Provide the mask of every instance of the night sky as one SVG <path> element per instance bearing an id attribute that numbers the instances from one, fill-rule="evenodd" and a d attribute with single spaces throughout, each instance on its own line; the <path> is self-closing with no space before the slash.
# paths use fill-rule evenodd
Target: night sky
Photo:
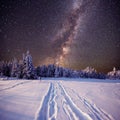
<path id="1" fill-rule="evenodd" d="M 68 67 L 74 69 L 83 69 L 88 66 L 91 66 L 95 68 L 99 71 L 108 72 L 114 67 L 120 69 L 120 8 L 120 0 L 0 0 L 0 61 L 3 60 L 7 61 L 12 59 L 15 57 L 19 59 L 22 58 L 22 54 L 29 50 L 33 57 L 34 65 L 40 65 L 45 64 L 54 63 L 61 66 Z"/>

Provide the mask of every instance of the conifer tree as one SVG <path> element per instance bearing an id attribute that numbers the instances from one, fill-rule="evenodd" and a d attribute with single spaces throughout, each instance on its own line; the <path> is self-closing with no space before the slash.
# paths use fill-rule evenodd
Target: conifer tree
<path id="1" fill-rule="evenodd" d="M 11 77 L 17 77 L 18 71 L 18 62 L 16 58 L 15 57 L 12 63 L 12 64 Z"/>
<path id="2" fill-rule="evenodd" d="M 35 79 L 36 77 L 35 71 L 32 61 L 32 57 L 29 52 L 28 50 L 25 57 L 24 55 L 23 58 L 23 78 L 31 79 Z"/>

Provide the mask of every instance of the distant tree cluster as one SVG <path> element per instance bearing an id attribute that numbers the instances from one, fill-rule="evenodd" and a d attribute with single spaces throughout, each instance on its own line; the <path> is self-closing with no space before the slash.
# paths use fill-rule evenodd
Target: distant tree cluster
<path id="1" fill-rule="evenodd" d="M 0 62 L 0 76 L 16 77 L 17 78 L 33 79 L 36 79 L 37 77 L 37 73 L 36 75 L 35 69 L 32 62 L 32 58 L 29 52 L 28 50 L 26 54 L 23 54 L 23 59 L 19 61 L 15 58 L 11 61 L 13 62 L 3 62 L 5 61 Z"/>
<path id="2" fill-rule="evenodd" d="M 95 69 L 91 67 L 87 67 L 86 69 L 79 71 L 74 70 L 67 68 L 62 67 L 54 65 L 55 64 L 45 65 L 39 66 L 35 68 L 33 65 L 32 58 L 32 57 L 29 52 L 28 50 L 26 54 L 23 54 L 23 59 L 19 61 L 15 58 L 11 61 L 13 62 L 7 62 L 1 61 L 0 64 L 0 76 L 3 77 L 3 76 L 12 77 L 28 79 L 36 79 L 42 77 L 54 77 L 56 78 L 61 77 L 78 78 L 92 78 L 103 79 L 107 78 L 116 79 L 120 79 L 120 70 L 117 71 L 115 68 L 110 72 L 106 75 L 102 73 L 98 73 Z"/>
<path id="3" fill-rule="evenodd" d="M 62 77 L 77 78 L 81 77 L 82 78 L 92 78 L 105 79 L 106 75 L 105 77 L 105 74 L 99 73 L 97 73 L 95 69 L 90 67 L 88 67 L 84 70 L 78 71 L 70 69 L 57 66 L 56 66 L 53 64 L 47 66 L 46 65 L 40 66 L 36 68 L 36 70 L 37 76 L 44 77 L 57 77 L 55 78 Z"/>
<path id="4" fill-rule="evenodd" d="M 112 79 L 120 79 L 120 70 L 116 70 L 115 66 L 113 69 L 113 71 L 108 72 L 107 77 L 107 78 Z"/>

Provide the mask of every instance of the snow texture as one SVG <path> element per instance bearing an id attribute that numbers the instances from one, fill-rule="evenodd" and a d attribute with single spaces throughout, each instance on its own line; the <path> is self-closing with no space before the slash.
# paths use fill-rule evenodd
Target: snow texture
<path id="1" fill-rule="evenodd" d="M 70 79 L 60 78 L 62 79 L 52 78 L 54 79 L 47 78 L 40 80 L 6 80 L 2 79 L 0 79 L 0 120 L 119 120 L 120 116 L 119 112 L 120 106 L 120 81 L 118 80 L 106 80 L 86 79 Z"/>

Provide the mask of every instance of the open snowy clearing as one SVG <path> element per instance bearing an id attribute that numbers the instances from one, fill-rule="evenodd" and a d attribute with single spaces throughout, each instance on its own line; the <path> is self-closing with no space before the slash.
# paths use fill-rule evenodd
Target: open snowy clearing
<path id="1" fill-rule="evenodd" d="M 56 79 L 45 79 L 41 81 L 39 80 L 0 80 L 0 120 L 119 120 L 120 118 L 119 109 L 120 111 L 120 81 L 114 80 L 105 80 L 83 79 L 66 79 L 66 80 L 61 78 L 61 79 L 54 80 Z"/>

